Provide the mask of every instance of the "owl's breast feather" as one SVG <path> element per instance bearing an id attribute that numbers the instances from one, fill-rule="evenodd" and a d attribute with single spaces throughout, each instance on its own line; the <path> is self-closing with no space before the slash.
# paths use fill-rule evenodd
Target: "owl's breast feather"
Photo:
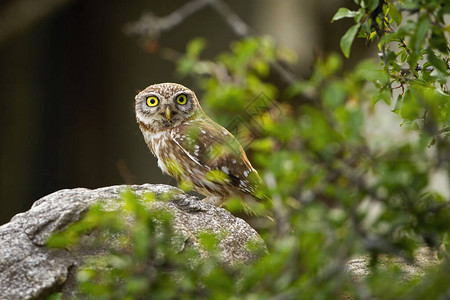
<path id="1" fill-rule="evenodd" d="M 150 134 L 146 140 L 148 141 L 148 145 L 154 155 L 158 160 L 158 166 L 163 172 L 173 177 L 179 181 L 187 179 L 187 175 L 186 172 L 192 169 L 192 165 L 193 161 L 191 161 L 192 157 L 183 149 L 178 148 L 180 146 L 173 138 L 173 132 L 170 130 Z M 186 155 L 190 157 L 189 159 L 185 159 Z"/>
<path id="2" fill-rule="evenodd" d="M 161 170 L 165 173 L 170 174 L 166 165 L 164 164 L 163 153 L 167 153 L 168 150 L 167 143 L 170 133 L 167 131 L 159 131 L 161 132 L 153 133 L 143 132 L 144 135 L 148 145 L 150 149 L 154 155 L 158 160 L 158 165 Z"/>

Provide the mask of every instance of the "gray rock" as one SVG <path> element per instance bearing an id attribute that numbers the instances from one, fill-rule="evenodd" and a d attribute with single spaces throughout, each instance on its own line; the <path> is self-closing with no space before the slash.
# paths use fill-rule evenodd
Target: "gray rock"
<path id="1" fill-rule="evenodd" d="M 65 228 L 82 217 L 91 204 L 102 201 L 107 210 L 120 210 L 119 196 L 124 189 L 131 188 L 139 196 L 150 191 L 160 198 L 162 194 L 171 193 L 170 201 L 156 201 L 151 204 L 166 208 L 174 213 L 174 229 L 185 237 L 185 243 L 198 248 L 199 243 L 195 233 L 207 230 L 215 234 L 222 233 L 226 230 L 228 234 L 220 241 L 221 257 L 224 264 L 233 265 L 237 263 L 249 263 L 257 258 L 255 254 L 249 251 L 246 247 L 247 242 L 252 241 L 263 244 L 262 240 L 254 229 L 244 221 L 231 215 L 228 211 L 200 201 L 195 197 L 184 194 L 181 190 L 165 185 L 157 185 L 146 184 L 130 186 L 123 185 L 101 188 L 93 190 L 81 188 L 59 191 L 37 200 L 29 211 L 16 215 L 10 222 L 0 227 L 0 299 L 40 299 L 55 291 L 63 291 L 63 295 L 71 295 L 75 286 L 73 278 L 75 267 L 83 263 L 85 257 L 94 253 L 87 253 L 81 254 L 74 251 L 69 251 L 62 249 L 50 249 L 45 246 L 47 239 L 55 232 Z"/>
<path id="2" fill-rule="evenodd" d="M 414 255 L 414 262 L 408 261 L 399 257 L 392 258 L 382 254 L 379 259 L 379 268 L 388 270 L 394 266 L 399 268 L 401 272 L 401 277 L 404 282 L 413 278 L 419 277 L 424 275 L 426 269 L 439 264 L 440 260 L 438 259 L 437 252 L 426 247 L 422 247 L 417 249 Z M 353 259 L 346 263 L 346 267 L 352 276 L 353 282 L 358 283 L 370 274 L 370 257 L 365 256 L 363 257 Z"/>

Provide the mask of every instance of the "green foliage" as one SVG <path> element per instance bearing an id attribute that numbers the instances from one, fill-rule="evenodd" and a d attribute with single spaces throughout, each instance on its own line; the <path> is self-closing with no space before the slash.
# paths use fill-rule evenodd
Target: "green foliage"
<path id="1" fill-rule="evenodd" d="M 231 45 L 231 49 L 212 60 L 201 59 L 201 51 L 207 46 L 205 40 L 195 39 L 187 47 L 187 53 L 177 64 L 179 75 L 194 76 L 202 90 L 200 97 L 203 105 L 224 127 L 238 120 L 238 125 L 255 134 L 245 143 L 252 162 L 260 172 L 267 186 L 264 191 L 275 203 L 268 214 L 276 217 L 275 223 L 269 221 L 259 230 L 269 249 L 255 264 L 236 267 L 233 272 L 218 263 L 217 240 L 221 238 L 205 234 L 202 238 L 205 248 L 212 254 L 209 259 L 197 260 L 198 252 L 178 253 L 171 248 L 170 218 L 160 212 L 140 215 L 139 211 L 147 211 L 134 200 L 131 212 L 141 223 L 132 228 L 124 228 L 116 217 L 94 207 L 86 219 L 50 241 L 55 246 L 72 247 L 88 229 L 105 226 L 124 243 L 103 261 L 104 268 L 98 270 L 88 266 L 81 269 L 79 276 L 81 289 L 92 297 L 115 298 L 122 297 L 141 298 L 151 294 L 155 298 L 269 299 L 277 296 L 284 299 L 334 299 L 350 296 L 357 299 L 442 299 L 448 296 L 449 264 L 450 199 L 433 187 L 434 174 L 442 174 L 447 183 L 450 172 L 450 98 L 446 85 L 449 73 L 448 59 L 450 26 L 444 22 L 450 13 L 449 1 L 415 1 L 355 0 L 359 10 L 339 9 L 333 19 L 353 18 L 356 22 L 341 39 L 342 52 L 348 57 L 354 38 L 361 37 L 376 42 L 381 55 L 380 61 L 366 60 L 358 63 L 354 70 L 342 72 L 342 58 L 335 53 L 317 59 L 312 76 L 307 80 L 294 80 L 287 86 L 278 86 L 274 79 L 279 61 L 289 64 L 295 55 L 288 51 L 278 49 L 269 37 L 243 39 Z M 428 268 L 423 275 L 405 279 L 398 267 L 381 268 L 380 257 L 403 258 L 413 263 L 418 249 L 424 246 L 439 250 L 441 265 Z M 370 258 L 371 275 L 355 285 L 350 279 L 344 264 L 352 258 L 365 255 Z M 379 125 L 371 120 L 375 112 L 384 112 L 383 117 L 398 124 L 378 136 L 374 133 L 372 128 Z M 259 99 L 261 94 L 265 95 L 264 109 L 252 110 L 252 103 Z M 162 236 L 154 236 L 154 229 L 162 223 L 166 229 Z M 230 209 L 239 206 L 232 200 Z"/>
<path id="2" fill-rule="evenodd" d="M 191 75 L 195 75 L 200 78 L 199 83 L 205 92 L 202 96 L 202 102 L 208 104 L 204 105 L 210 112 L 217 114 L 217 121 L 226 127 L 230 121 L 229 116 L 235 115 L 243 111 L 248 104 L 248 99 L 255 99 L 259 95 L 263 93 L 270 99 L 274 99 L 276 95 L 276 89 L 273 84 L 261 80 L 269 75 L 270 68 L 268 64 L 278 58 L 282 58 L 286 60 L 291 60 L 294 55 L 285 49 L 277 51 L 272 40 L 268 37 L 261 38 L 251 38 L 233 43 L 230 51 L 219 55 L 215 61 L 200 60 L 199 51 L 205 47 L 204 40 L 200 38 L 192 40 L 187 46 L 186 55 L 178 61 L 177 70 L 182 76 Z"/>
<path id="3" fill-rule="evenodd" d="M 116 209 L 105 209 L 102 204 L 94 205 L 84 218 L 50 239 L 47 245 L 53 247 L 63 247 L 72 251 L 78 250 L 80 240 L 74 241 L 73 236 L 84 239 L 85 247 L 91 247 L 93 252 L 104 251 L 106 255 L 89 259 L 86 265 L 79 268 L 76 276 L 79 286 L 79 297 L 86 299 L 179 299 L 208 298 L 212 295 L 221 294 L 220 290 L 234 285 L 234 276 L 230 269 L 219 264 L 218 240 L 225 236 L 217 236 L 204 232 L 199 235 L 200 247 L 210 253 L 208 259 L 202 258 L 196 248 L 184 246 L 185 238 L 173 232 L 172 217 L 170 212 L 152 204 L 156 198 L 151 193 L 140 199 L 130 191 L 123 194 Z M 86 237 L 87 228 L 94 236 Z M 57 299 L 59 294 L 54 294 L 51 299 Z M 202 281 L 206 286 L 199 285 Z"/>

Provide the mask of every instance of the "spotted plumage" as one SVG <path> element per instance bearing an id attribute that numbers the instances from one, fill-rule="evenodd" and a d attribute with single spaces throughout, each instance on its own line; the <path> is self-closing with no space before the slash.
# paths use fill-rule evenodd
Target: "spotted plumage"
<path id="1" fill-rule="evenodd" d="M 136 118 L 145 140 L 153 154 L 157 157 L 159 166 L 163 172 L 169 174 L 180 182 L 187 184 L 200 193 L 206 196 L 205 201 L 219 206 L 227 199 L 233 196 L 237 196 L 247 200 L 251 199 L 262 200 L 266 198 L 260 193 L 262 181 L 257 172 L 250 163 L 243 149 L 233 135 L 223 127 L 213 121 L 204 113 L 194 92 L 184 86 L 173 83 L 162 83 L 149 86 L 138 94 L 135 99 Z"/>

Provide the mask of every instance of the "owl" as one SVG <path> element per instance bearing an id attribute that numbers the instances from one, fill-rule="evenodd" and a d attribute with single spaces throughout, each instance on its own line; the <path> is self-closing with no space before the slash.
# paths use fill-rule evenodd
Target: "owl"
<path id="1" fill-rule="evenodd" d="M 245 202 L 253 200 L 265 201 L 269 200 L 261 193 L 262 181 L 257 172 L 252 166 L 239 142 L 228 130 L 215 122 L 206 115 L 193 91 L 179 84 L 171 83 L 161 83 L 149 86 L 137 94 L 135 104 L 136 118 L 145 141 L 153 154 L 158 160 L 158 165 L 163 172 L 169 174 L 179 182 L 190 187 L 206 197 L 204 201 L 218 206 L 231 197 L 236 196 L 242 198 Z"/>

